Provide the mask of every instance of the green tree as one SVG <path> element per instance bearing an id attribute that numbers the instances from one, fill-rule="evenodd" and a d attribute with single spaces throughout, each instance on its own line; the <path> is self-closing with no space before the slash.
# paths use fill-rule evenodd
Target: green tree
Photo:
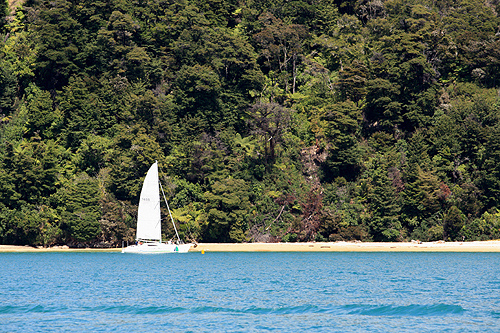
<path id="1" fill-rule="evenodd" d="M 1 90 L 1 106 L 5 112 L 7 110 L 13 111 L 15 97 L 20 97 L 20 90 L 24 89 L 34 80 L 34 69 L 37 56 L 35 49 L 37 46 L 36 41 L 26 29 L 26 16 L 21 8 L 17 8 L 13 14 L 12 19 L 8 26 L 8 34 L 0 45 L 1 45 L 0 59 L 2 76 L 1 81 L 3 86 Z"/>
<path id="2" fill-rule="evenodd" d="M 441 207 L 439 200 L 440 183 L 438 178 L 434 175 L 432 171 L 425 171 L 418 167 L 417 168 L 417 176 L 415 180 L 406 184 L 406 187 L 404 192 L 405 204 L 405 212 L 414 216 L 417 216 L 421 218 L 429 217 L 438 211 Z"/>
<path id="3" fill-rule="evenodd" d="M 326 105 L 322 111 L 325 124 L 325 135 L 331 147 L 328 152 L 328 156 L 323 166 L 323 176 L 325 180 L 330 181 L 338 177 L 343 177 L 348 180 L 353 182 L 360 173 L 362 166 L 361 162 L 362 156 L 362 152 L 357 143 L 357 135 L 359 131 L 359 125 L 362 115 L 361 111 L 357 105 L 349 100 L 345 102 Z"/>
<path id="4" fill-rule="evenodd" d="M 251 209 L 250 196 L 250 190 L 244 180 L 228 178 L 224 180 L 217 181 L 211 186 L 209 191 L 205 192 L 204 197 L 206 201 L 206 222 L 203 240 L 209 242 L 219 241 L 226 242 L 241 242 L 246 240 L 246 233 L 248 226 L 248 217 Z"/>
<path id="5" fill-rule="evenodd" d="M 81 142 L 81 144 L 76 153 L 74 165 L 81 171 L 86 173 L 92 177 L 96 177 L 103 168 L 108 164 L 112 154 L 112 140 L 106 137 L 91 135 Z"/>
<path id="6" fill-rule="evenodd" d="M 354 102 L 358 102 L 364 98 L 366 94 L 366 88 L 365 88 L 367 76 L 367 70 L 366 66 L 358 61 L 354 61 L 350 66 L 343 66 L 343 67 L 339 74 L 339 80 L 338 82 L 339 92 L 343 100 L 347 100 L 348 99 Z"/>
<path id="7" fill-rule="evenodd" d="M 38 10 L 37 14 L 29 25 L 28 29 L 36 40 L 38 45 L 37 58 L 35 65 L 35 71 L 38 84 L 44 90 L 59 89 L 66 85 L 70 76 L 75 73 L 77 73 L 79 68 L 76 57 L 79 52 L 81 32 L 81 25 L 72 16 L 74 9 L 74 4 L 66 0 L 57 0 L 55 1 L 43 1 L 32 3 L 29 1 L 26 5 L 29 9 L 30 5 L 35 5 Z"/>
<path id="8" fill-rule="evenodd" d="M 194 26 L 191 30 L 185 31 L 173 45 L 173 49 L 180 71 L 175 80 L 174 91 L 176 97 L 175 102 L 180 108 L 179 116 L 183 117 L 186 113 L 200 118 L 213 124 L 206 129 L 212 130 L 214 124 L 220 124 L 216 130 L 220 130 L 222 126 L 233 126 L 244 127 L 243 112 L 250 101 L 250 91 L 260 91 L 263 81 L 263 76 L 257 64 L 257 56 L 251 46 L 241 34 L 225 29 L 213 29 Z"/>
<path id="9" fill-rule="evenodd" d="M 110 173 L 109 188 L 119 200 L 136 200 L 139 196 L 143 180 L 148 170 L 155 160 L 160 161 L 160 166 L 163 165 L 163 156 L 160 148 L 154 137 L 148 136 L 144 128 L 137 126 L 130 128 L 121 127 L 121 131 L 117 131 L 117 135 L 114 139 L 115 143 L 113 151 L 110 155 L 112 160 L 109 165 L 111 169 Z"/>
<path id="10" fill-rule="evenodd" d="M 377 163 L 369 180 L 370 189 L 367 195 L 368 204 L 371 214 L 367 223 L 374 241 L 401 241 L 404 235 L 400 220 L 401 200 L 389 176 L 387 164 L 381 161 L 379 156 L 375 163 Z"/>
<path id="11" fill-rule="evenodd" d="M 218 76 L 212 68 L 205 66 L 196 65 L 192 67 L 186 65 L 179 71 L 176 82 L 175 96 L 176 104 L 180 106 L 178 115 L 180 119 L 190 116 L 200 119 L 201 131 L 208 131 L 220 124 L 224 122 L 223 115 L 221 111 L 221 102 L 220 98 L 221 88 L 221 84 Z"/>
<path id="12" fill-rule="evenodd" d="M 253 105 L 249 111 L 250 115 L 250 119 L 249 121 L 253 134 L 261 138 L 264 146 L 264 155 L 268 163 L 273 163 L 276 158 L 276 146 L 282 139 L 284 134 L 288 129 L 291 118 L 290 119 L 291 110 L 287 109 L 276 103 L 266 103 L 258 102 Z"/>
<path id="13" fill-rule="evenodd" d="M 64 124 L 63 136 L 68 147 L 78 147 L 81 141 L 90 133 L 98 134 L 101 125 L 100 120 L 101 117 L 99 101 L 98 97 L 90 91 L 88 84 L 85 80 L 79 77 L 72 77 L 67 85 L 63 90 L 58 97 L 58 107 L 63 116 Z"/>
<path id="14" fill-rule="evenodd" d="M 497 239 L 500 235 L 500 215 L 497 209 L 489 211 L 484 212 L 482 216 L 466 223 L 462 228 L 461 232 L 465 239 L 469 241 L 481 241 L 493 239 Z"/>
<path id="15" fill-rule="evenodd" d="M 464 226 L 466 221 L 466 217 L 462 213 L 456 206 L 452 206 L 446 213 L 443 219 L 444 235 L 445 239 L 453 241 L 462 240 L 462 229 Z"/>
<path id="16" fill-rule="evenodd" d="M 30 85 L 27 90 L 27 99 L 28 121 L 27 126 L 29 130 L 29 135 L 33 136 L 38 135 L 43 139 L 54 138 L 54 133 L 51 129 L 57 129 L 57 123 L 61 122 L 60 115 L 53 108 L 53 101 L 48 91 L 43 91 L 34 85 Z"/>
<path id="17" fill-rule="evenodd" d="M 61 221 L 61 229 L 63 230 L 67 242 L 88 242 L 94 240 L 99 236 L 101 231 L 99 220 L 102 214 L 100 206 L 100 196 L 98 184 L 95 178 L 91 178 L 85 174 L 80 175 L 69 181 L 55 194 L 51 198 L 52 203 L 56 205 L 60 211 Z"/>
<path id="18" fill-rule="evenodd" d="M 3 244 L 27 245 L 32 244 L 41 245 L 37 240 L 39 236 L 40 228 L 40 221 L 37 213 L 33 206 L 26 205 L 19 210 L 13 209 L 3 209 L 0 215 L 0 224 L 2 224 L 5 229 L 2 235 L 2 240 Z"/>
<path id="19" fill-rule="evenodd" d="M 500 205 L 499 197 L 500 193 L 500 150 L 500 126 L 497 125 L 489 130 L 487 141 L 484 147 L 488 147 L 484 154 L 484 163 L 482 167 L 483 173 L 481 180 L 481 187 L 485 194 L 484 198 L 487 207 L 499 207 Z"/>
<path id="20" fill-rule="evenodd" d="M 8 0 L 4 0 L 0 1 L 0 34 L 1 34 L 5 33 L 7 25 L 8 22 L 7 17 L 10 13 Z"/>
<path id="21" fill-rule="evenodd" d="M 16 208 L 19 208 L 28 203 L 35 205 L 46 201 L 50 195 L 54 193 L 57 189 L 58 174 L 61 167 L 61 161 L 66 154 L 64 150 L 53 141 L 41 141 L 38 140 L 33 142 L 21 142 L 11 148 L 13 149 L 12 155 L 9 154 L 9 160 L 4 160 L 10 170 L 10 181 L 15 189 L 8 200 L 18 199 L 10 203 Z"/>
<path id="22" fill-rule="evenodd" d="M 266 68 L 267 75 L 282 86 L 286 92 L 295 93 L 297 82 L 298 66 L 301 60 L 301 56 L 303 51 L 303 44 L 308 34 L 307 29 L 302 25 L 294 24 L 288 25 L 270 13 L 266 12 L 259 17 L 259 20 L 263 26 L 262 30 L 254 35 L 253 37 L 260 50 L 260 56 Z"/>
<path id="23" fill-rule="evenodd" d="M 9 62 L 6 56 L 4 56 L 2 51 L 0 54 L 0 117 L 3 118 L 12 114 L 14 109 L 14 105 L 17 97 L 18 79 L 16 74 L 14 70 L 14 66 Z M 0 43 L 0 50 L 5 50 L 5 46 Z M 0 25 L 0 32 L 1 30 L 1 23 Z"/>

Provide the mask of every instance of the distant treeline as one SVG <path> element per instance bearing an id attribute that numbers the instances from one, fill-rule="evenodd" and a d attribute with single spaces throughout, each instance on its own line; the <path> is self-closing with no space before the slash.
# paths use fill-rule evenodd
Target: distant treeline
<path id="1" fill-rule="evenodd" d="M 108 1 L 30 0 L 19 2 L 0 1 L 0 244 L 113 246 L 134 238 L 138 197 L 146 170 L 158 159 L 162 183 L 183 239 L 207 242 L 337 241 L 476 240 L 500 238 L 500 1 L 360 0 L 112 0 Z M 167 218 L 163 227 L 165 240 L 175 235 Z"/>

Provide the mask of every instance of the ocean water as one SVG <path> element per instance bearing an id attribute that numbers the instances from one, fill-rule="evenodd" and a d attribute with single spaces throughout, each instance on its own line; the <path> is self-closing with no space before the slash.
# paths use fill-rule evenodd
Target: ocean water
<path id="1" fill-rule="evenodd" d="M 500 332 L 500 254 L 494 253 L 200 253 L 153 255 L 141 255 L 114 253 L 2 253 L 0 259 L 0 332 L 128 332 L 267 332 Z"/>

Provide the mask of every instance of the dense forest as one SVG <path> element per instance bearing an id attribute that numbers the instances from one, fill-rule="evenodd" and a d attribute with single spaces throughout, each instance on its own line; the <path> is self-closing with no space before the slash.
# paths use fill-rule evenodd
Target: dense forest
<path id="1" fill-rule="evenodd" d="M 115 246 L 134 239 L 138 198 L 146 171 L 156 159 L 160 164 L 160 177 L 183 239 L 200 242 L 387 241 L 483 240 L 500 238 L 500 0 L 271 0 L 24 0 L 0 0 L 0 244 Z M 168 219 L 162 222 L 165 240 L 175 235 Z"/>

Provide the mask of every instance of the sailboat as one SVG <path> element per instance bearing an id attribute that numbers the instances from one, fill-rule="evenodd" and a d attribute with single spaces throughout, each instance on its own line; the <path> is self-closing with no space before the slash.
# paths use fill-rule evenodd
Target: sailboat
<path id="1" fill-rule="evenodd" d="M 136 239 L 136 244 L 123 248 L 121 253 L 186 253 L 193 244 L 186 244 L 182 243 L 179 237 L 178 232 L 161 185 L 158 174 L 158 164 L 156 160 L 148 171 L 144 181 L 140 196 L 138 212 Z M 160 189 L 162 193 L 177 237 L 177 242 L 168 241 L 167 243 L 161 241 L 161 226 L 160 195 Z"/>

